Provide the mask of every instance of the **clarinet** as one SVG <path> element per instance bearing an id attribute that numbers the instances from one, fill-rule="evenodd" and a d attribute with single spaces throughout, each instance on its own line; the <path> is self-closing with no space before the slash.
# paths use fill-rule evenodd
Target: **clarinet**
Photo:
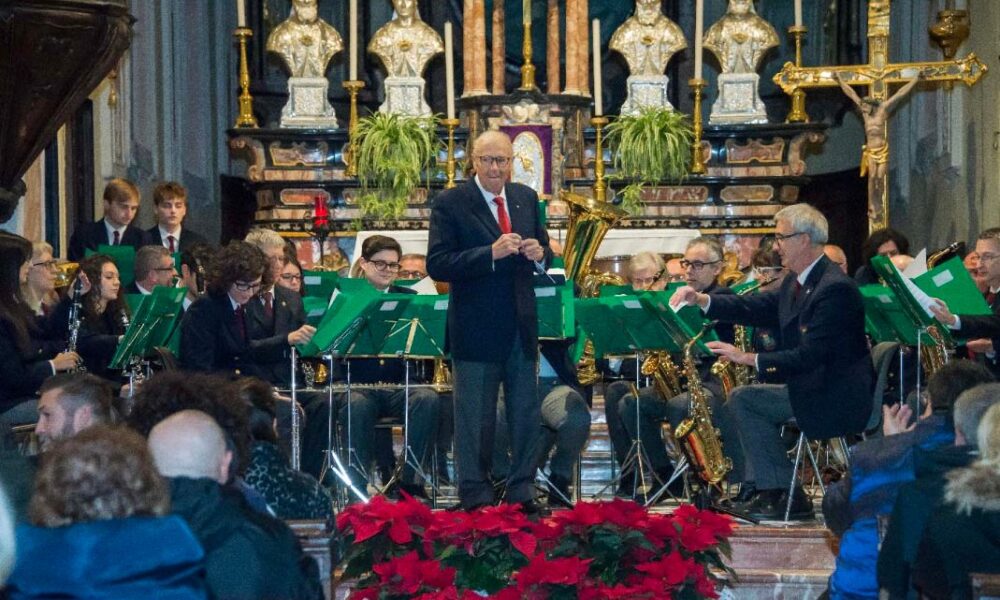
<path id="1" fill-rule="evenodd" d="M 71 299 L 72 301 L 70 308 L 68 320 L 68 339 L 67 352 L 77 352 L 79 331 L 81 324 L 80 316 L 82 301 L 81 301 L 83 281 L 77 278 L 73 286 Z M 86 368 L 82 363 L 72 369 L 71 372 L 86 372 Z"/>

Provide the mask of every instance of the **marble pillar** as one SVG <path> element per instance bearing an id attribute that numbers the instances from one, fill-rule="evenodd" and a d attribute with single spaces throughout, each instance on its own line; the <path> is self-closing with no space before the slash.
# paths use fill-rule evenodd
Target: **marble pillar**
<path id="1" fill-rule="evenodd" d="M 561 68 L 560 63 L 561 52 L 560 43 L 560 17 L 558 0 L 548 0 L 547 21 L 546 71 L 547 79 L 547 91 L 550 95 L 559 93 Z"/>
<path id="2" fill-rule="evenodd" d="M 503 95 L 505 92 L 505 11 L 503 3 L 497 1 L 494 6 L 492 18 L 492 91 L 494 95 Z"/>

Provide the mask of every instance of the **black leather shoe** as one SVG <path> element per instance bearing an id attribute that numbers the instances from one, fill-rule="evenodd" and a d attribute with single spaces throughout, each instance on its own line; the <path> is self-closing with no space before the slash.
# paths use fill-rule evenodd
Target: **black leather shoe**
<path id="1" fill-rule="evenodd" d="M 761 490 L 754 501 L 746 505 L 743 512 L 754 518 L 762 520 L 784 520 L 788 497 L 788 492 L 784 490 Z M 800 487 L 796 487 L 793 491 L 791 507 L 789 514 L 789 520 L 810 520 L 814 518 L 814 514 L 811 500 Z"/>
<path id="2" fill-rule="evenodd" d="M 398 486 L 400 491 L 405 492 L 415 499 L 429 501 L 430 499 L 423 485 L 402 483 Z"/>
<path id="3" fill-rule="evenodd" d="M 549 477 L 549 482 L 547 486 L 547 504 L 549 508 L 569 509 L 573 508 L 572 496 L 571 496 L 568 483 L 562 478 L 554 475 Z"/>
<path id="4" fill-rule="evenodd" d="M 730 498 L 723 501 L 723 506 L 745 506 L 752 502 L 756 497 L 758 493 L 756 487 L 753 483 L 742 483 L 738 493 Z"/>
<path id="5" fill-rule="evenodd" d="M 551 513 L 535 501 L 532 499 L 523 502 L 519 504 L 519 509 L 523 514 L 532 519 L 536 519 Z"/>
<path id="6" fill-rule="evenodd" d="M 630 472 L 622 474 L 617 488 L 615 492 L 615 496 L 622 498 L 630 499 L 637 492 L 634 472 Z"/>

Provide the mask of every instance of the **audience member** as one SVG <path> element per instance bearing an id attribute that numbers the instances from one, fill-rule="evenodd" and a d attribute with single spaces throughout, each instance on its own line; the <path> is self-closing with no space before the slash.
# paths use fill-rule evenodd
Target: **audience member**
<path id="1" fill-rule="evenodd" d="M 258 378 L 246 377 L 234 383 L 239 397 L 250 409 L 250 430 L 253 438 L 249 465 L 244 476 L 245 482 L 262 495 L 275 515 L 284 519 L 329 519 L 332 515 L 332 499 L 328 491 L 312 476 L 290 468 L 287 459 L 279 449 L 276 431 L 277 412 L 275 391 L 270 384 Z"/>
<path id="2" fill-rule="evenodd" d="M 158 471 L 169 480 L 171 511 L 186 521 L 204 549 L 208 589 L 215 599 L 319 599 L 323 597 L 314 560 L 304 555 L 292 531 L 281 521 L 250 509 L 241 495 L 223 485 L 229 480 L 233 456 L 227 446 L 225 433 L 208 414 L 195 410 L 184 410 L 173 414 L 154 426 L 149 434 L 148 443 Z"/>
<path id="3" fill-rule="evenodd" d="M 20 525 L 17 530 L 18 560 L 7 587 L 11 600 L 35 598 L 135 598 L 206 599 L 203 549 L 183 520 L 169 515 L 170 499 L 164 480 L 157 474 L 143 438 L 123 426 L 97 425 L 53 445 L 41 462 L 30 507 L 30 525 Z"/>
<path id="4" fill-rule="evenodd" d="M 100 245 L 129 245 L 137 250 L 149 242 L 146 232 L 131 225 L 139 210 L 140 200 L 140 191 L 133 182 L 120 178 L 116 178 L 109 181 L 103 192 L 103 203 L 104 217 L 93 222 L 78 225 L 70 238 L 68 256 L 70 261 L 79 261 L 84 258 L 87 250 L 98 250 Z"/>
<path id="5" fill-rule="evenodd" d="M 953 469 L 969 466 L 976 458 L 977 431 L 983 415 L 989 408 L 1000 401 L 1000 383 L 990 383 L 977 386 L 962 393 L 955 404 L 954 415 L 954 445 L 935 448 L 926 451 L 916 448 L 913 455 L 915 480 L 902 486 L 897 494 L 888 527 L 878 555 L 877 570 L 879 587 L 892 599 L 906 599 L 911 592 L 913 569 L 919 544 L 928 518 L 943 499 L 947 472 Z"/>
<path id="6" fill-rule="evenodd" d="M 195 244 L 207 244 L 207 240 L 199 234 L 182 226 L 188 207 L 187 191 L 184 186 L 176 182 L 169 181 L 158 184 L 153 191 L 154 214 L 156 218 L 157 224 L 145 232 L 147 236 L 149 244 L 162 246 L 170 253 L 183 252 Z"/>
<path id="7" fill-rule="evenodd" d="M 878 521 L 889 516 L 900 486 L 914 479 L 914 449 L 928 450 L 954 444 L 954 429 L 953 414 L 955 402 L 961 393 L 980 384 L 995 381 L 986 367 L 968 361 L 956 360 L 943 366 L 930 378 L 927 388 L 929 415 L 913 424 L 909 424 L 912 412 L 907 405 L 886 406 L 884 410 L 883 436 L 863 441 L 853 448 L 850 469 L 843 479 L 827 487 L 823 500 L 823 511 L 827 527 L 840 537 L 836 568 L 829 580 L 830 599 L 879 597 L 875 566 L 878 557 L 879 539 Z"/>

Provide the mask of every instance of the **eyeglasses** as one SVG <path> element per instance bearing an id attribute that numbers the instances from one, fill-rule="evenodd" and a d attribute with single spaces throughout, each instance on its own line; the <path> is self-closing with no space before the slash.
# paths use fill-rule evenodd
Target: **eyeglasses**
<path id="1" fill-rule="evenodd" d="M 710 261 L 708 262 L 694 261 L 690 261 L 683 259 L 679 262 L 683 269 L 689 269 L 697 271 L 707 266 L 717 264 L 723 261 L 720 260 Z"/>
<path id="2" fill-rule="evenodd" d="M 385 271 L 398 272 L 401 267 L 400 263 L 396 262 L 388 262 L 380 260 L 376 260 L 372 261 L 367 261 L 368 263 L 373 265 L 377 271 Z"/>
<path id="3" fill-rule="evenodd" d="M 400 270 L 398 274 L 400 279 L 421 279 L 426 278 L 427 274 L 417 270 Z"/>
<path id="4" fill-rule="evenodd" d="M 291 282 L 292 281 L 300 281 L 302 278 L 302 276 L 298 274 L 294 274 L 288 273 L 290 274 L 281 274 L 280 276 L 282 280 Z"/>
<path id="5" fill-rule="evenodd" d="M 650 277 L 630 277 L 630 283 L 636 287 L 648 288 L 660 280 L 664 272 L 662 270 Z"/>
<path id="6" fill-rule="evenodd" d="M 52 259 L 54 260 L 45 261 L 34 263 L 30 266 L 36 267 L 40 267 L 44 269 L 51 269 L 55 268 L 59 261 Z"/>
<path id="7" fill-rule="evenodd" d="M 485 166 L 496 165 L 497 167 L 504 168 L 511 162 L 511 157 L 493 156 L 480 156 L 476 159 Z"/>
<path id="8" fill-rule="evenodd" d="M 233 283 L 233 287 L 237 290 L 243 292 L 260 289 L 262 286 L 262 282 L 258 280 L 254 282 L 237 281 Z"/>
<path id="9" fill-rule="evenodd" d="M 801 235 L 803 235 L 807 232 L 794 232 L 796 233 L 784 234 L 774 233 L 775 243 L 781 243 L 789 239 Z"/>
<path id="10" fill-rule="evenodd" d="M 159 272 L 169 272 L 174 273 L 176 269 L 172 266 L 168 267 L 158 267 L 154 269 L 154 271 Z"/>
<path id="11" fill-rule="evenodd" d="M 984 261 L 991 261 L 1000 258 L 1000 254 L 988 253 L 979 253 L 979 259 L 981 264 Z"/>

